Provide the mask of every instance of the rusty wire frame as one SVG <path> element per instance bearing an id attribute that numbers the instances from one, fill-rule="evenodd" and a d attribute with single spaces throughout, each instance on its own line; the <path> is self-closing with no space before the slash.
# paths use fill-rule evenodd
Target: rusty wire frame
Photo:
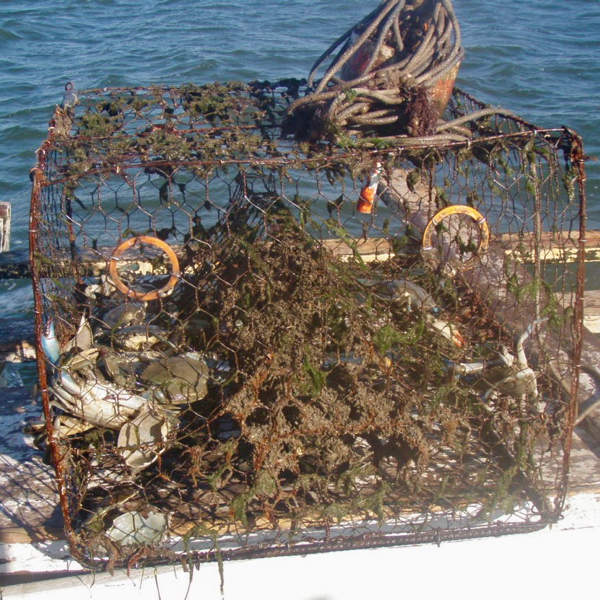
<path id="1" fill-rule="evenodd" d="M 280 136 L 287 107 L 304 92 L 300 81 L 86 92 L 74 110 L 58 108 L 33 170 L 30 241 L 39 376 L 48 445 L 55 468 L 66 532 L 73 556 L 91 567 L 214 560 L 427 542 L 530 531 L 558 520 L 565 500 L 571 435 L 577 409 L 585 246 L 585 176 L 580 139 L 568 129 L 543 130 L 507 115 L 489 115 L 460 125 L 470 130 L 465 140 L 360 137 L 309 146 Z M 205 398 L 198 381 L 185 383 L 193 397 L 177 405 L 169 382 L 142 386 L 138 360 L 133 384 L 119 371 L 118 385 L 151 396 L 165 433 L 141 446 L 148 463 L 134 468 L 120 449 L 112 423 L 70 436 L 59 419 L 72 414 L 60 399 L 61 377 L 108 379 L 106 356 L 114 352 L 119 360 L 131 353 L 116 341 L 125 328 L 122 322 L 106 324 L 108 309 L 141 304 L 144 310 L 126 323 L 170 339 L 137 348 L 148 355 L 142 367 L 199 353 L 227 366 L 211 378 Z M 497 360 L 504 346 L 514 355 L 516 340 L 537 320 L 545 325 L 531 329 L 525 348 L 533 360 L 540 397 L 515 399 L 481 376 L 465 377 L 456 366 Z M 431 258 L 423 254 L 420 239 L 431 218 L 448 205 L 468 206 L 484 216 L 490 231 L 490 248 L 476 250 L 481 224 L 458 214 L 436 226 L 434 238 L 441 250 Z M 399 307 L 374 284 L 407 279 L 435 303 L 436 334 L 424 309 Z M 377 204 L 368 216 L 357 213 L 356 203 L 376 164 L 381 169 Z M 91 365 L 78 371 L 76 334 L 86 320 L 93 322 Z M 456 90 L 446 114 L 449 121 L 486 108 L 470 96 Z M 42 338 L 51 321 L 64 352 L 57 366 L 46 360 Z M 140 540 L 137 519 L 163 515 L 157 536 Z M 127 240 L 160 239 L 178 258 L 165 260 L 160 242 L 135 243 L 116 260 L 114 251 Z M 116 290 L 108 273 L 114 261 L 131 296 Z M 278 309 L 293 346 L 265 315 Z M 314 324 L 306 324 L 302 304 L 314 301 Z M 118 517 L 128 520 L 129 532 L 114 535 Z M 460 249 L 448 257 L 447 246 L 456 243 Z M 274 335 L 261 337 L 261 329 L 271 327 Z"/>

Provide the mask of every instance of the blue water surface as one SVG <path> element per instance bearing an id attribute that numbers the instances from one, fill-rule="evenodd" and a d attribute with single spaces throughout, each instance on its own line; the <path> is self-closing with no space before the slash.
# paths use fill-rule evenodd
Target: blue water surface
<path id="1" fill-rule="evenodd" d="M 71 80 L 81 89 L 111 86 L 142 86 L 159 83 L 176 85 L 230 80 L 275 79 L 286 76 L 303 77 L 329 44 L 379 3 L 375 0 L 284 0 L 30 0 L 3 0 L 0 4 L 0 200 L 13 202 L 13 249 L 26 248 L 30 188 L 29 171 L 35 162 L 35 151 L 44 139 L 54 106 L 61 101 L 65 83 Z M 545 127 L 569 126 L 583 135 L 587 153 L 600 156 L 600 2 L 587 0 L 503 0 L 455 0 L 454 4 L 461 26 L 466 55 L 457 84 L 483 101 L 509 108 L 524 118 Z M 600 163 L 588 163 L 589 227 L 600 228 L 600 209 L 597 199 L 600 180 Z M 2 296 L 11 291 L 0 289 Z"/>

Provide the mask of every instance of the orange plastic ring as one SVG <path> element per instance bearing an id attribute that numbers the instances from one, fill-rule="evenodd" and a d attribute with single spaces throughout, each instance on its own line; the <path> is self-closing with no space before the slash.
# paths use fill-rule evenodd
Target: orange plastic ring
<path id="1" fill-rule="evenodd" d="M 163 297 L 171 291 L 179 280 L 180 271 L 179 262 L 176 255 L 167 243 L 157 238 L 145 235 L 141 235 L 127 240 L 121 243 L 115 250 L 109 261 L 109 275 L 118 290 L 127 296 L 142 301 L 148 301 L 157 299 Z M 155 246 L 165 252 L 171 263 L 171 276 L 168 282 L 161 288 L 148 292 L 137 292 L 126 285 L 121 279 L 117 270 L 117 264 L 118 260 L 124 252 L 139 242 Z"/>
<path id="2" fill-rule="evenodd" d="M 490 234 L 486 219 L 483 215 L 473 208 L 465 205 L 453 205 L 443 209 L 436 214 L 428 223 L 423 234 L 422 244 L 424 252 L 432 249 L 432 239 L 434 227 L 447 217 L 456 214 L 464 214 L 470 216 L 476 222 L 479 227 L 480 233 L 479 243 L 475 255 L 479 254 L 486 251 L 489 245 Z M 464 263 L 468 264 L 472 258 Z"/>

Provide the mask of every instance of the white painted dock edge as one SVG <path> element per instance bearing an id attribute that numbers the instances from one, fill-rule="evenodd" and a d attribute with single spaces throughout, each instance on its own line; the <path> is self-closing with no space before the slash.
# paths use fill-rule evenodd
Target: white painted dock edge
<path id="1" fill-rule="evenodd" d="M 209 600 L 358 600 L 397 598 L 517 599 L 587 597 L 600 597 L 597 554 L 600 541 L 600 495 L 596 493 L 578 493 L 570 497 L 564 518 L 555 526 L 534 533 L 442 543 L 440 547 L 432 544 L 406 547 L 347 551 L 296 557 L 269 558 L 227 562 L 224 566 L 224 587 L 222 596 L 218 565 L 206 564 L 194 572 L 192 582 L 179 566 L 132 572 L 130 578 L 124 573 L 74 576 L 1 588 L 1 599 L 49 600 L 116 599 Z"/>

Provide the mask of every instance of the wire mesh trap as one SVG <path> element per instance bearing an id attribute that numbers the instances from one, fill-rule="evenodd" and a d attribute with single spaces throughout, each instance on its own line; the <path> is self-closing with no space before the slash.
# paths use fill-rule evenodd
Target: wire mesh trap
<path id="1" fill-rule="evenodd" d="M 191 561 L 427 541 L 530 530 L 556 520 L 562 509 L 575 404 L 579 400 L 575 367 L 581 343 L 581 276 L 578 232 L 584 194 L 579 137 L 565 129 L 541 130 L 512 117 L 487 114 L 474 98 L 455 90 L 445 114 L 449 122 L 461 118 L 464 141 L 357 135 L 342 142 L 296 142 L 280 132 L 291 105 L 307 92 L 303 81 L 289 81 L 166 88 L 94 90 L 79 94 L 77 106 L 58 107 L 33 173 L 31 244 L 40 380 L 46 420 L 45 437 L 57 475 L 66 530 L 73 555 L 90 566 Z"/>

